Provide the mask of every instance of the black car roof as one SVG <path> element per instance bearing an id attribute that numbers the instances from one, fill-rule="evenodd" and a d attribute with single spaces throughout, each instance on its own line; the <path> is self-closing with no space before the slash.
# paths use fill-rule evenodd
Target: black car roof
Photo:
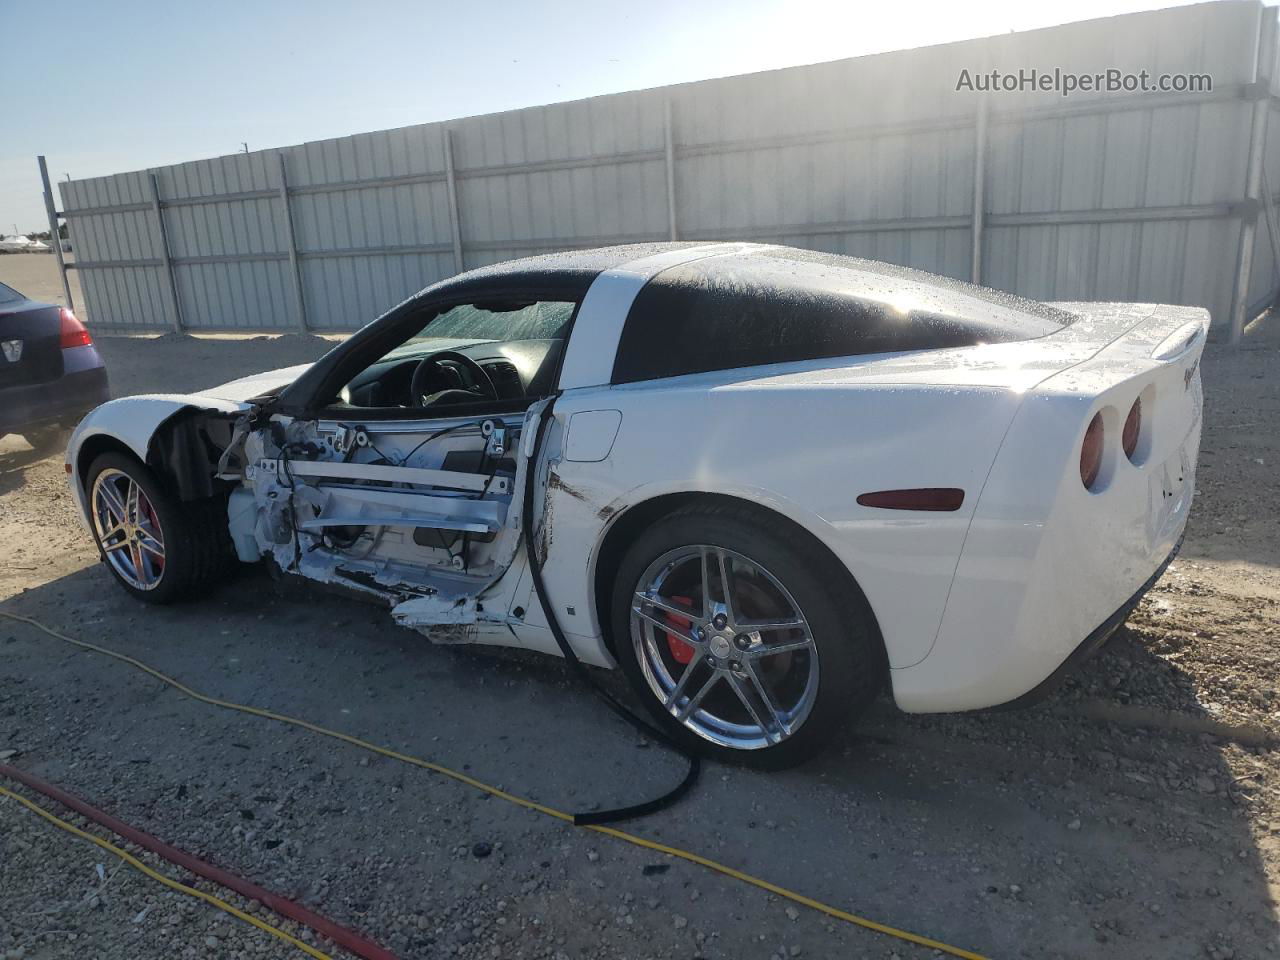
<path id="1" fill-rule="evenodd" d="M 855 295 L 862 288 L 883 290 L 887 286 L 932 287 L 938 304 L 954 301 L 980 302 L 1001 314 L 1016 313 L 1065 326 L 1076 317 L 1044 303 L 909 267 L 844 255 L 772 244 L 685 241 L 630 244 L 551 253 L 507 261 L 467 271 L 431 286 L 422 293 L 465 294 L 498 281 L 532 289 L 569 287 L 583 292 L 600 273 L 650 256 L 683 249 L 704 248 L 708 253 L 687 266 L 706 280 L 722 281 L 745 272 L 758 273 L 760 295 L 772 300 L 770 287 L 778 286 L 776 299 L 787 299 L 786 289 L 828 289 L 833 281 Z"/>
<path id="2" fill-rule="evenodd" d="M 600 273 L 655 254 L 708 245 L 695 242 L 655 242 L 618 245 L 556 252 L 505 261 L 469 270 L 434 284 L 420 294 L 454 293 L 466 294 L 474 288 L 492 285 L 495 281 L 535 289 L 543 287 L 580 287 L 582 293 Z"/>

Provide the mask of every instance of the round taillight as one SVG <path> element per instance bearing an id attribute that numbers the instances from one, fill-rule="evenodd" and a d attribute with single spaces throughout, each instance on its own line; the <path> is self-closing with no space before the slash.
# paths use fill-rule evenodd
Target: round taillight
<path id="1" fill-rule="evenodd" d="M 1104 442 L 1104 429 L 1101 414 L 1097 413 L 1092 419 L 1086 431 L 1082 444 L 1080 458 L 1080 474 L 1083 485 L 1088 489 L 1092 488 L 1097 480 L 1101 468 Z"/>
<path id="2" fill-rule="evenodd" d="M 1127 416 L 1122 433 L 1122 447 L 1127 458 L 1133 460 L 1140 436 L 1142 423 L 1142 412 L 1141 399 L 1139 396 L 1134 402 Z"/>

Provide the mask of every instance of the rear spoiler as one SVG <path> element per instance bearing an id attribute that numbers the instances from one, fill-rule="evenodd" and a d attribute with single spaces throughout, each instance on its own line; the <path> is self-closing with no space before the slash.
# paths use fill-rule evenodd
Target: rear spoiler
<path id="1" fill-rule="evenodd" d="M 1153 360 L 1160 363 L 1174 362 L 1205 345 L 1211 316 L 1205 308 L 1161 304 L 1061 302 L 1049 305 L 1075 314 L 1080 318 L 1051 338 L 1058 343 L 1073 343 L 1113 358 L 1127 357 Z"/>
<path id="2" fill-rule="evenodd" d="M 1207 334 L 1208 325 L 1202 321 L 1196 320 L 1186 323 L 1170 334 L 1152 351 L 1150 358 L 1164 362 L 1172 362 L 1187 354 L 1197 347 Z"/>

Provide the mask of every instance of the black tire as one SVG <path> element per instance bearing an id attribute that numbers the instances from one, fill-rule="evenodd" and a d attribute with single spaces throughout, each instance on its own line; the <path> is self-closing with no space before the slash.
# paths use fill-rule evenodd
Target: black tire
<path id="1" fill-rule="evenodd" d="M 770 523 L 768 514 L 748 507 L 707 505 L 683 508 L 659 520 L 636 539 L 622 557 L 614 583 L 610 614 L 615 653 L 634 691 L 663 730 L 688 749 L 716 759 L 768 769 L 780 769 L 796 765 L 816 754 L 874 700 L 888 669 L 880 633 L 865 598 L 828 560 L 815 556 L 784 522 Z M 750 559 L 771 573 L 791 595 L 810 629 L 818 661 L 817 692 L 807 716 L 793 732 L 778 742 L 749 749 L 715 743 L 694 732 L 664 708 L 657 693 L 649 686 L 631 633 L 633 597 L 647 568 L 670 551 L 696 544 L 721 547 Z"/>
<path id="2" fill-rule="evenodd" d="M 134 457 L 123 453 L 109 452 L 99 456 L 91 464 L 86 477 L 85 489 L 91 513 L 94 486 L 99 476 L 106 470 L 116 470 L 125 474 L 139 486 L 153 507 L 161 529 L 165 554 L 164 567 L 155 585 L 149 589 L 140 589 L 127 581 L 109 561 L 106 566 L 121 587 L 134 597 L 146 603 L 165 604 L 188 598 L 224 579 L 237 565 L 228 527 L 226 497 L 218 497 L 182 502 L 171 495 L 148 468 Z M 101 552 L 103 546 L 95 527 L 94 537 Z"/>

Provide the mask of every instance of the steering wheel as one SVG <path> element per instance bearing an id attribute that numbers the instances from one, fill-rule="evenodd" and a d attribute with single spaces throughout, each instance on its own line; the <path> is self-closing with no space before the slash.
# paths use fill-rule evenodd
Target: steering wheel
<path id="1" fill-rule="evenodd" d="M 410 397 L 411 405 L 419 408 L 430 407 L 442 402 L 447 403 L 473 402 L 480 399 L 499 399 L 497 390 L 488 374 L 481 365 L 469 356 L 453 350 L 443 350 L 424 357 L 414 369 L 410 386 Z M 449 388 L 429 393 L 425 392 L 430 378 L 439 376 L 438 362 L 442 360 L 455 362 L 467 368 L 471 375 L 473 386 L 465 389 Z"/>

